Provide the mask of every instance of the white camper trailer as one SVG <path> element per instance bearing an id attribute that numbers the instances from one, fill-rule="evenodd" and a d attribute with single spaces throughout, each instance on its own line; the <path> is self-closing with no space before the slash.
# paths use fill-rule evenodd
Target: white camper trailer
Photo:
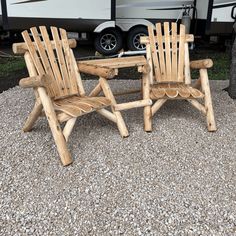
<path id="1" fill-rule="evenodd" d="M 0 9 L 0 25 L 6 30 L 20 30 L 39 25 L 53 25 L 64 28 L 68 31 L 92 33 L 97 51 L 104 54 L 113 54 L 118 52 L 121 48 L 126 47 L 130 50 L 143 50 L 144 46 L 139 43 L 140 36 L 147 34 L 147 26 L 162 21 L 175 21 L 181 18 L 185 11 L 192 23 L 191 31 L 196 35 L 231 35 L 236 16 L 236 0 L 152 0 L 148 1 L 138 0 L 69 0 L 65 1 L 61 0 L 1 0 Z"/>

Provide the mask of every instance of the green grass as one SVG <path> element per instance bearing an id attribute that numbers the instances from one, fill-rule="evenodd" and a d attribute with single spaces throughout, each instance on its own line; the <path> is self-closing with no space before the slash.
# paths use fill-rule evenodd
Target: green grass
<path id="1" fill-rule="evenodd" d="M 198 49 L 198 50 L 190 52 L 191 56 L 191 60 L 194 60 L 210 58 L 213 60 L 214 64 L 213 68 L 212 68 L 208 70 L 209 76 L 210 79 L 215 80 L 225 80 L 229 79 L 230 65 L 230 58 L 229 53 L 223 52 L 216 52 L 213 50 L 206 50 Z M 0 77 L 3 78 L 9 76 L 9 75 L 14 76 L 14 73 L 25 69 L 25 65 L 24 58 L 19 57 L 21 58 L 0 58 Z M 198 71 L 194 70 L 193 72 L 192 70 L 192 78 L 197 80 L 198 76 Z"/>
<path id="2" fill-rule="evenodd" d="M 212 59 L 214 63 L 214 66 L 210 69 L 208 71 L 209 78 L 212 80 L 225 80 L 229 79 L 230 67 L 230 63 L 231 61 L 229 53 L 223 52 L 205 51 L 207 50 L 201 51 L 199 49 L 199 51 L 191 53 L 191 60 L 205 59 L 208 58 Z M 198 71 L 194 71 L 196 70 L 192 71 L 192 77 L 193 79 L 197 79 L 198 77 Z"/>
<path id="3" fill-rule="evenodd" d="M 210 58 L 213 60 L 214 64 L 213 68 L 209 70 L 209 77 L 214 80 L 228 80 L 230 75 L 230 62 L 231 64 L 230 56 L 226 53 L 218 53 L 220 54 L 215 54 Z"/>
<path id="4" fill-rule="evenodd" d="M 25 65 L 24 58 L 18 57 L 20 58 L 0 58 L 0 77 L 6 77 L 10 75 L 12 75 L 16 72 L 20 70 L 26 69 L 24 68 L 26 67 Z"/>

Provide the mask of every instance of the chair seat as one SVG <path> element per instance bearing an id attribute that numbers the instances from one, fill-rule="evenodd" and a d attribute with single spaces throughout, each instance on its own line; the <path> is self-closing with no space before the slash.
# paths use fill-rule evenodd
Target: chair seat
<path id="1" fill-rule="evenodd" d="M 65 113 L 73 117 L 77 117 L 82 115 L 86 113 L 89 113 L 100 108 L 103 108 L 111 105 L 111 101 L 108 99 L 104 97 L 86 97 L 73 96 L 65 98 L 64 98 L 60 100 L 55 100 L 54 103 L 55 110 L 58 111 Z"/>
<path id="2" fill-rule="evenodd" d="M 164 83 L 160 84 L 156 84 L 152 85 L 151 89 L 150 98 L 153 99 L 159 99 L 163 98 L 170 99 L 177 99 L 175 98 L 184 99 L 189 99 L 198 98 L 196 99 L 204 98 L 204 94 L 199 90 L 188 85 L 180 83 Z"/>

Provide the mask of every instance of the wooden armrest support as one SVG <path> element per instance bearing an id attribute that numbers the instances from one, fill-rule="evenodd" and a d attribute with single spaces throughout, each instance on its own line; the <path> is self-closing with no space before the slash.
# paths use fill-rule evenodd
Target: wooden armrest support
<path id="1" fill-rule="evenodd" d="M 213 61 L 210 59 L 203 59 L 205 60 L 201 60 L 191 61 L 190 64 L 190 68 L 193 69 L 207 69 L 212 67 L 213 65 Z"/>
<path id="2" fill-rule="evenodd" d="M 42 87 L 46 87 L 51 83 L 51 79 L 49 75 L 40 75 L 42 76 L 37 76 L 24 78 L 20 80 L 19 85 L 24 88 Z"/>
<path id="3" fill-rule="evenodd" d="M 139 66 L 138 68 L 138 72 L 141 73 L 146 74 L 150 73 L 151 69 L 149 65 L 147 64 L 143 66 Z"/>
<path id="4" fill-rule="evenodd" d="M 113 78 L 117 74 L 115 69 L 114 69 L 107 67 L 97 65 L 93 65 L 82 63 L 78 63 L 78 68 L 80 72 L 97 76 L 104 78 L 109 79 Z"/>

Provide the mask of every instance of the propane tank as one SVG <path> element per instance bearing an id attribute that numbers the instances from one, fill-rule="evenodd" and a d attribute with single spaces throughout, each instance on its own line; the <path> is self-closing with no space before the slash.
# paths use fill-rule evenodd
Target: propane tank
<path id="1" fill-rule="evenodd" d="M 186 29 L 186 33 L 189 34 L 190 32 L 191 21 L 190 12 L 191 6 L 185 6 L 185 7 L 182 17 L 181 23 L 184 25 L 185 25 Z"/>

